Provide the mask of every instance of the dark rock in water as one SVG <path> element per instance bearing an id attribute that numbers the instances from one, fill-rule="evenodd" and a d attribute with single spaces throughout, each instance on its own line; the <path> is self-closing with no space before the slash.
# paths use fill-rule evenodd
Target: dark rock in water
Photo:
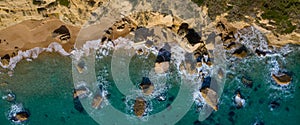
<path id="1" fill-rule="evenodd" d="M 242 79 L 242 83 L 247 87 L 252 88 L 253 86 L 253 82 L 250 80 L 244 77 Z"/>
<path id="2" fill-rule="evenodd" d="M 285 109 L 288 113 L 290 111 L 288 107 L 285 108 Z"/>
<path id="3" fill-rule="evenodd" d="M 259 56 L 264 56 L 268 53 L 257 49 L 256 48 L 255 53 Z"/>
<path id="4" fill-rule="evenodd" d="M 175 97 L 173 96 L 171 96 L 167 99 L 172 102 L 173 100 L 174 102 Z"/>
<path id="5" fill-rule="evenodd" d="M 243 58 L 247 56 L 248 51 L 246 47 L 243 45 L 243 46 L 237 49 L 233 52 L 233 55 L 239 58 Z"/>
<path id="6" fill-rule="evenodd" d="M 276 101 L 271 101 L 269 105 L 269 106 L 271 109 L 272 110 L 273 110 L 279 107 L 280 105 L 280 103 Z"/>
<path id="7" fill-rule="evenodd" d="M 197 120 L 193 122 L 193 125 L 201 125 L 201 122 Z"/>
<path id="8" fill-rule="evenodd" d="M 228 113 L 229 117 L 233 117 L 235 114 L 235 112 L 231 111 Z"/>
<path id="9" fill-rule="evenodd" d="M 254 91 L 257 91 L 259 89 L 256 87 L 255 86 Z"/>
<path id="10" fill-rule="evenodd" d="M 160 63 L 163 62 L 169 62 L 171 59 L 171 53 L 167 50 L 165 48 L 161 48 L 159 51 L 158 56 L 157 54 L 156 62 Z"/>
<path id="11" fill-rule="evenodd" d="M 154 90 L 154 86 L 150 80 L 149 78 L 145 77 L 144 78 L 143 76 L 142 81 L 139 86 L 140 86 L 140 87 L 143 91 L 144 94 L 148 95 L 152 94 L 153 90 Z"/>
<path id="12" fill-rule="evenodd" d="M 85 111 L 78 97 L 74 98 L 73 99 L 74 108 L 81 113 L 85 113 Z"/>
<path id="13" fill-rule="evenodd" d="M 207 77 L 203 79 L 203 83 L 202 84 L 201 89 L 208 88 L 210 87 L 211 81 L 211 77 Z"/>

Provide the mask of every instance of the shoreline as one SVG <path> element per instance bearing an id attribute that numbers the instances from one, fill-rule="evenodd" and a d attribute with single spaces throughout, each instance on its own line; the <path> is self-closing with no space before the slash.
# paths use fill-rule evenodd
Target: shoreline
<path id="1" fill-rule="evenodd" d="M 70 55 L 72 50 L 76 49 L 76 44 L 86 44 L 87 41 L 97 40 L 101 39 L 101 33 L 104 31 L 101 31 L 101 24 L 94 24 L 87 27 L 82 28 L 70 25 L 58 19 L 54 18 L 48 18 L 41 20 L 33 20 L 35 19 L 26 20 L 20 23 L 6 28 L 0 31 L 0 66 L 3 68 L 7 68 L 12 70 L 19 61 L 23 59 L 31 60 L 37 58 L 39 54 L 45 51 L 48 52 L 53 51 L 50 49 L 54 49 L 54 52 L 58 52 L 65 56 Z M 250 26 L 254 27 L 263 34 L 264 34 L 268 41 L 268 45 L 277 47 L 281 48 L 289 44 L 300 45 L 300 41 L 295 40 L 299 36 L 295 33 L 287 34 L 286 36 L 294 40 L 286 40 L 285 42 L 271 41 L 276 38 L 269 39 L 271 33 L 255 24 L 251 24 L 240 22 L 229 22 L 221 15 L 213 22 L 210 24 L 217 26 L 219 22 L 224 23 L 227 28 L 234 31 L 240 30 Z M 66 35 L 68 35 L 68 40 L 61 37 Z M 296 36 L 294 39 L 293 35 Z M 278 40 L 282 38 L 277 38 Z"/>

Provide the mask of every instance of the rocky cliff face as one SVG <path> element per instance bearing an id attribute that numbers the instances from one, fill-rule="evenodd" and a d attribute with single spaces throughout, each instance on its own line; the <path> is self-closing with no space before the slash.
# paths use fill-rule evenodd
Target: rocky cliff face
<path id="1" fill-rule="evenodd" d="M 106 0 L 12 0 L 1 0 L 0 3 L 0 29 L 3 29 L 7 27 L 21 22 L 25 20 L 32 19 L 40 20 L 49 17 L 55 17 L 62 20 L 63 22 L 74 25 L 79 26 L 83 25 L 88 18 L 89 18 L 92 13 L 93 9 L 94 10 L 106 2 L 108 1 Z"/>

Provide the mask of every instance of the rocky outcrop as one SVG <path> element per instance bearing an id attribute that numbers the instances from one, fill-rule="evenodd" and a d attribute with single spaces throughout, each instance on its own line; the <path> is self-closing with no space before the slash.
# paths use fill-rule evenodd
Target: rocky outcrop
<path id="1" fill-rule="evenodd" d="M 218 97 L 217 93 L 213 90 L 209 88 L 204 88 L 200 90 L 202 96 L 207 104 L 216 111 L 218 110 L 218 105 L 217 107 L 218 103 Z"/>
<path id="2" fill-rule="evenodd" d="M 29 110 L 24 108 L 22 104 L 21 103 L 19 104 L 14 104 L 12 105 L 8 115 L 8 119 L 12 121 L 12 122 L 17 124 L 21 124 L 28 120 L 31 114 L 30 114 Z"/>
<path id="3" fill-rule="evenodd" d="M 141 97 L 137 97 L 139 98 L 136 98 L 133 109 L 134 109 L 134 113 L 136 116 L 140 118 L 144 115 L 146 107 L 146 101 Z"/>
<path id="4" fill-rule="evenodd" d="M 139 86 L 140 86 L 140 87 L 145 95 L 151 95 L 153 93 L 154 89 L 154 85 L 153 84 L 149 79 L 150 78 L 144 77 L 143 77 L 142 81 Z"/>
<path id="5" fill-rule="evenodd" d="M 274 80 L 278 85 L 282 86 L 289 85 L 290 84 L 292 79 L 291 76 L 288 75 L 284 73 L 279 73 L 281 74 L 272 74 L 273 81 Z"/>
<path id="6" fill-rule="evenodd" d="M 171 53 L 167 50 L 163 48 L 161 49 L 160 49 L 156 59 L 155 67 L 154 69 L 156 73 L 164 73 L 168 71 L 169 70 L 169 66 L 171 58 Z"/>

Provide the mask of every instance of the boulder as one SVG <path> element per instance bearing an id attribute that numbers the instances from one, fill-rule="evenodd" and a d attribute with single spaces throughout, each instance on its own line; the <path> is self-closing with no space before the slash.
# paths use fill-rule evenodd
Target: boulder
<path id="1" fill-rule="evenodd" d="M 19 122 L 23 122 L 27 120 L 28 120 L 28 119 L 30 115 L 28 112 L 24 111 L 16 113 L 15 118 L 14 116 L 13 120 Z"/>
<path id="2" fill-rule="evenodd" d="M 2 97 L 2 98 L 9 102 L 14 102 L 16 99 L 16 95 L 12 92 L 11 91 L 7 93 L 8 94 Z"/>
<path id="3" fill-rule="evenodd" d="M 207 104 L 211 107 L 216 111 L 218 110 L 218 106 L 217 108 L 218 102 L 218 97 L 217 93 L 213 90 L 209 88 L 202 88 L 204 89 L 200 89 L 201 94 Z"/>
<path id="4" fill-rule="evenodd" d="M 243 99 L 240 93 L 241 92 L 237 92 L 234 98 L 234 102 L 236 106 L 236 108 L 240 109 L 240 108 L 244 107 L 245 103 L 245 99 Z"/>
<path id="5" fill-rule="evenodd" d="M 167 50 L 165 48 L 161 48 L 159 51 L 158 56 L 157 54 L 156 62 L 158 63 L 165 62 L 169 62 L 171 59 L 171 53 Z"/>
<path id="6" fill-rule="evenodd" d="M 103 100 L 103 98 L 100 94 L 96 94 L 98 95 L 95 95 L 93 99 L 92 106 L 93 108 L 98 109 L 100 106 Z"/>
<path id="7" fill-rule="evenodd" d="M 246 47 L 243 45 L 243 46 L 237 49 L 233 52 L 233 55 L 239 58 L 243 58 L 247 56 L 248 55 L 248 51 Z"/>
<path id="8" fill-rule="evenodd" d="M 289 85 L 292 79 L 291 76 L 288 75 L 284 73 L 280 73 L 282 74 L 276 74 L 278 75 L 272 74 L 272 77 L 277 84 L 282 86 Z"/>
<path id="9" fill-rule="evenodd" d="M 136 98 L 134 106 L 134 112 L 136 116 L 140 118 L 144 115 L 146 107 L 146 101 L 141 97 L 137 97 L 139 98 Z"/>
<path id="10" fill-rule="evenodd" d="M 140 87 L 145 95 L 151 95 L 153 93 L 154 89 L 154 85 L 153 84 L 149 79 L 150 78 L 144 77 L 143 77 L 142 81 L 139 86 L 140 86 Z"/>
<path id="11" fill-rule="evenodd" d="M 154 67 L 155 72 L 160 74 L 165 73 L 169 70 L 169 62 L 162 62 L 160 63 L 155 63 L 155 69 Z"/>

